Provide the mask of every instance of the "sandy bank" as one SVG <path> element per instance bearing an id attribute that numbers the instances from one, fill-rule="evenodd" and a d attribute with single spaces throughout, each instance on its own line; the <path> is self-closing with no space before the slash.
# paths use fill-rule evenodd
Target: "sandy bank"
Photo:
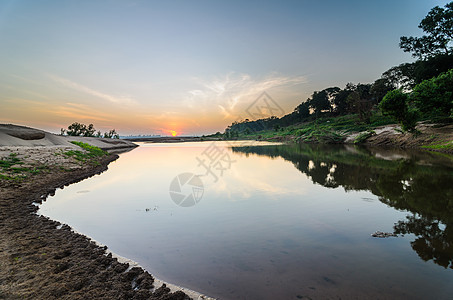
<path id="1" fill-rule="evenodd" d="M 51 147 L 60 146 L 76 148 L 78 147 L 69 142 L 74 141 L 81 141 L 100 148 L 104 150 L 113 150 L 137 147 L 133 142 L 125 140 L 103 138 L 68 136 L 63 136 L 57 135 L 41 130 L 28 127 L 9 124 L 0 124 L 0 146 L 11 146 L 15 147 L 20 146 L 32 147 L 41 146 Z"/>
<path id="2" fill-rule="evenodd" d="M 53 195 L 55 190 L 105 171 L 109 163 L 117 159 L 117 155 L 111 154 L 95 158 L 95 161 L 80 161 L 60 153 L 77 147 L 61 137 L 36 130 L 26 128 L 12 131 L 2 126 L 0 138 L 0 147 L 0 192 L 0 299 L 179 299 L 190 299 L 189 295 L 195 299 L 209 299 L 200 294 L 159 281 L 135 263 L 119 258 L 108 251 L 107 246 L 100 246 L 85 236 L 75 232 L 68 226 L 36 214 L 38 206 L 49 195 Z M 12 145 L 17 139 L 21 139 L 20 145 Z"/>

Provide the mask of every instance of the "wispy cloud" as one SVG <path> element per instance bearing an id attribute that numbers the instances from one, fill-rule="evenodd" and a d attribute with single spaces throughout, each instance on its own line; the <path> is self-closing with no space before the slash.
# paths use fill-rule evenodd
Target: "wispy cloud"
<path id="1" fill-rule="evenodd" d="M 243 103 L 249 103 L 255 99 L 262 92 L 271 90 L 277 88 L 288 87 L 308 82 L 306 76 L 298 76 L 292 77 L 273 74 L 260 79 L 255 79 L 247 74 L 230 73 L 221 78 L 216 78 L 209 80 L 195 79 L 201 88 L 188 91 L 185 103 L 185 105 L 189 107 L 212 104 L 217 105 L 224 118 L 230 118 L 237 117 L 237 107 Z"/>
<path id="2" fill-rule="evenodd" d="M 55 81 L 66 87 L 100 98 L 116 104 L 133 104 L 137 102 L 129 97 L 122 97 L 114 96 L 95 90 L 91 88 L 64 78 L 54 75 L 49 75 L 50 78 Z"/>
<path id="3" fill-rule="evenodd" d="M 83 104 L 75 103 L 71 103 L 69 102 L 64 105 L 60 105 L 53 108 L 52 113 L 53 114 L 74 120 L 82 120 L 91 122 L 94 121 L 107 121 L 112 118 L 109 114 L 103 113 L 98 112 L 100 111 L 92 112 L 89 106 Z"/>

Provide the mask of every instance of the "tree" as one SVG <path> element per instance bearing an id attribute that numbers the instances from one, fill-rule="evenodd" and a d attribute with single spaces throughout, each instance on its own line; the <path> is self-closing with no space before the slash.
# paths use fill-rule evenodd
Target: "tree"
<path id="1" fill-rule="evenodd" d="M 436 119 L 449 117 L 453 112 L 453 68 L 451 70 L 436 77 L 422 82 L 414 88 L 410 98 L 418 109 L 426 115 Z"/>
<path id="2" fill-rule="evenodd" d="M 295 115 L 296 113 L 297 121 L 301 121 L 304 119 L 308 118 L 310 115 L 309 105 L 308 100 L 307 102 L 303 102 L 296 107 L 294 111 Z"/>
<path id="3" fill-rule="evenodd" d="M 330 103 L 327 96 L 327 94 L 324 90 L 322 91 L 315 91 L 312 96 L 310 102 L 309 100 L 310 105 L 317 117 L 323 110 L 330 110 Z"/>
<path id="4" fill-rule="evenodd" d="M 68 126 L 68 130 L 66 131 L 67 135 L 72 136 L 80 136 L 84 132 L 84 128 L 87 127 L 83 124 L 81 124 L 77 122 L 75 122 Z"/>
<path id="5" fill-rule="evenodd" d="M 88 137 L 93 137 L 95 132 L 96 132 L 96 129 L 95 129 L 93 124 L 89 124 L 85 129 L 83 133 L 83 136 Z"/>
<path id="6" fill-rule="evenodd" d="M 335 96 L 333 100 L 334 105 L 334 112 L 341 115 L 347 113 L 348 111 L 348 104 L 347 100 L 348 96 L 352 93 L 355 88 L 355 87 L 352 83 L 348 83 L 345 88 L 345 89 L 340 90 Z"/>
<path id="7" fill-rule="evenodd" d="M 89 124 L 87 127 L 85 124 L 83 124 L 76 122 L 72 123 L 74 124 L 69 125 L 67 131 L 66 130 L 67 135 L 74 136 L 78 136 L 93 137 L 96 131 L 93 124 Z M 62 129 L 60 133 L 64 134 L 64 129 Z"/>
<path id="8" fill-rule="evenodd" d="M 415 110 L 409 109 L 408 104 L 409 99 L 408 95 L 402 92 L 401 90 L 396 89 L 387 93 L 386 95 L 380 103 L 379 106 L 383 114 L 389 115 L 395 118 L 402 125 L 402 129 L 406 131 L 414 131 L 416 126 L 417 114 Z"/>
<path id="9" fill-rule="evenodd" d="M 381 101 L 388 92 L 394 89 L 396 89 L 384 78 L 380 78 L 375 81 L 372 86 L 370 90 L 370 93 L 372 97 L 374 103 L 380 103 Z"/>
<path id="10" fill-rule="evenodd" d="M 369 123 L 371 115 L 371 111 L 373 106 L 372 98 L 370 92 L 371 88 L 371 84 L 360 84 L 360 83 L 356 86 L 350 84 L 346 87 L 351 91 L 346 99 L 349 107 L 349 111 L 352 112 L 357 113 L 361 122 Z"/>
<path id="11" fill-rule="evenodd" d="M 418 27 L 423 30 L 426 34 L 421 37 L 406 37 L 404 36 L 400 38 L 400 47 L 406 52 L 411 52 L 413 56 L 420 59 L 424 59 L 442 54 L 448 55 L 452 53 L 451 43 L 453 38 L 453 2 L 446 4 L 444 9 L 438 6 L 431 9 L 427 16 L 421 21 Z"/>
<path id="12" fill-rule="evenodd" d="M 401 89 L 406 92 L 411 91 L 415 85 L 420 83 L 425 80 L 430 79 L 453 68 L 453 55 L 440 55 L 428 58 L 424 60 L 419 60 L 412 63 L 404 63 L 391 68 L 383 73 L 380 79 L 374 82 L 376 83 L 382 79 L 381 83 L 393 90 L 394 89 Z"/>
<path id="13" fill-rule="evenodd" d="M 415 65 L 412 63 L 404 63 L 397 66 L 393 67 L 386 71 L 382 74 L 381 78 L 385 80 L 387 85 L 395 89 L 401 89 L 407 91 L 409 90 L 416 84 L 414 78 L 415 77 L 414 72 Z"/>
<path id="14" fill-rule="evenodd" d="M 65 131 L 62 127 L 61 131 L 61 135 L 62 135 L 66 132 L 67 135 L 72 136 L 96 137 L 102 137 L 102 135 L 101 131 L 96 131 L 93 124 L 89 124 L 87 127 L 85 124 L 75 122 L 70 125 L 69 125 L 67 130 Z M 103 133 L 104 138 L 112 138 L 119 139 L 119 136 L 115 129 L 113 129 L 108 132 Z"/>
<path id="15" fill-rule="evenodd" d="M 119 135 L 117 133 L 115 129 L 110 130 L 109 132 L 105 132 L 104 134 L 104 138 L 110 138 L 119 139 Z"/>
<path id="16" fill-rule="evenodd" d="M 340 90 L 340 88 L 336 87 L 330 87 L 318 92 L 319 91 L 315 91 L 312 96 L 310 102 L 309 100 L 310 106 L 314 111 L 316 115 L 318 115 L 323 112 L 329 111 L 330 113 L 333 109 L 332 105 L 334 101 L 335 96 Z"/>

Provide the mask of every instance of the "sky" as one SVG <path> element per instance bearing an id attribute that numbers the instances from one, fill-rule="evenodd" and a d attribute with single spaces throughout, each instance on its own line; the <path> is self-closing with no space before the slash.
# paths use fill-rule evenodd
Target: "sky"
<path id="1" fill-rule="evenodd" d="M 443 6 L 449 1 L 422 0 L 342 1 L 301 0 L 297 1 L 121 1 L 113 0 L 41 1 L 0 0 L 0 122 L 30 126 L 58 133 L 73 122 L 90 123 L 103 132 L 113 128 L 122 135 L 151 134 L 169 135 L 173 130 L 179 135 L 199 135 L 222 131 L 234 121 L 249 118 L 249 108 L 260 103 L 264 91 L 280 109 L 278 115 L 289 113 L 315 91 L 334 86 L 344 87 L 346 83 L 372 83 L 391 67 L 414 59 L 398 47 L 400 36 L 418 36 L 423 33 L 417 26 L 423 17 L 436 5 Z"/>

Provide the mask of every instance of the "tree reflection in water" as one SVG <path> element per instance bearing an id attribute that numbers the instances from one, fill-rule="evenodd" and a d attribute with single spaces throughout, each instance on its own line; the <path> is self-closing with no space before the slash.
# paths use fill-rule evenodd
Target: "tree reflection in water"
<path id="1" fill-rule="evenodd" d="M 398 221 L 394 226 L 394 233 L 399 234 L 413 234 L 417 237 L 411 244 L 413 250 L 425 261 L 432 260 L 437 264 L 446 268 L 453 268 L 453 156 L 439 153 L 416 151 L 393 150 L 340 145 L 302 145 L 281 145 L 232 147 L 232 151 L 236 153 L 262 155 L 272 157 L 280 157 L 293 163 L 296 168 L 308 176 L 314 182 L 328 188 L 343 187 L 346 191 L 353 190 L 365 190 L 377 195 L 380 201 L 396 209 L 412 212 L 404 221 Z"/>

